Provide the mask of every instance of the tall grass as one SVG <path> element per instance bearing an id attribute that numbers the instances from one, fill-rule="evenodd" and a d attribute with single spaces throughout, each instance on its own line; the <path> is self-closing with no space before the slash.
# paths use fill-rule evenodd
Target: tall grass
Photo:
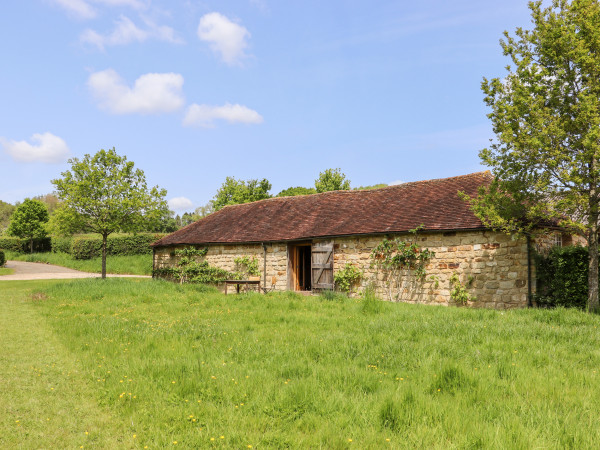
<path id="1" fill-rule="evenodd" d="M 94 258 L 87 260 L 78 260 L 73 258 L 70 254 L 57 252 L 25 254 L 8 251 L 6 253 L 7 260 L 48 263 L 87 272 L 96 273 L 101 273 L 101 258 Z M 114 274 L 152 275 L 152 255 L 112 255 L 107 257 L 107 273 Z"/>
<path id="2" fill-rule="evenodd" d="M 549 447 L 594 448 L 600 444 L 600 429 L 596 426 L 600 400 L 600 317 L 569 310 L 524 310 L 503 312 L 374 302 L 373 298 L 362 300 L 297 296 L 293 293 L 257 295 L 224 296 L 210 288 L 144 280 L 139 281 L 112 279 L 56 282 L 39 289 L 44 298 L 28 302 L 79 362 L 80 371 L 95 388 L 93 394 L 98 405 L 113 412 L 141 447 L 159 448 L 176 445 L 192 448 L 354 448 L 409 447 L 432 448 L 545 448 Z"/>

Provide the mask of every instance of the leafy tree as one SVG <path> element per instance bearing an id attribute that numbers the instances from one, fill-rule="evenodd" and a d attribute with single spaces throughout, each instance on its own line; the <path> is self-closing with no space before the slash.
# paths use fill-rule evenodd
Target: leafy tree
<path id="1" fill-rule="evenodd" d="M 283 190 L 277 194 L 277 197 L 297 196 L 302 195 L 308 195 L 317 193 L 316 189 L 314 188 L 308 188 L 297 186 L 299 187 L 290 187 L 284 190 Z"/>
<path id="2" fill-rule="evenodd" d="M 319 178 L 315 182 L 315 188 L 318 193 L 340 190 L 350 190 L 350 180 L 346 180 L 346 175 L 338 168 L 334 169 L 327 169 L 323 172 L 320 173 Z"/>
<path id="3" fill-rule="evenodd" d="M 66 228 L 97 233 L 102 236 L 102 278 L 106 278 L 106 251 L 107 237 L 114 232 L 139 230 L 156 217 L 161 217 L 167 209 L 165 197 L 166 191 L 157 187 L 148 189 L 145 176 L 142 170 L 134 168 L 134 163 L 127 160 L 126 156 L 119 156 L 114 148 L 107 151 L 101 150 L 93 156 L 86 154 L 82 160 L 76 158 L 70 159 L 71 169 L 62 173 L 62 178 L 53 180 L 59 197 L 65 205 L 55 213 Z"/>
<path id="4" fill-rule="evenodd" d="M 224 207 L 224 206 L 251 202 L 272 197 L 269 193 L 272 184 L 266 179 L 259 180 L 251 179 L 247 181 L 243 180 L 237 180 L 233 177 L 227 177 L 225 181 L 217 192 L 212 202 L 214 210 L 217 211 Z"/>
<path id="5" fill-rule="evenodd" d="M 37 238 L 42 238 L 47 236 L 45 225 L 49 218 L 48 210 L 45 204 L 38 200 L 26 199 L 16 209 L 13 214 L 7 232 L 8 234 L 22 238 L 29 238 L 30 248 L 30 252 L 33 252 L 33 240 Z"/>
<path id="6" fill-rule="evenodd" d="M 6 202 L 0 201 L 0 234 L 7 228 L 10 221 L 10 218 L 16 209 L 16 206 Z"/>
<path id="7" fill-rule="evenodd" d="M 515 68 L 508 66 L 505 78 L 484 79 L 482 86 L 496 138 L 480 155 L 484 163 L 491 167 L 495 179 L 490 188 L 481 192 L 473 202 L 475 212 L 490 225 L 511 232 L 527 232 L 541 220 L 553 219 L 570 230 L 586 236 L 589 251 L 588 306 L 590 310 L 598 310 L 598 224 L 600 216 L 600 25 L 600 3 L 596 0 L 554 0 L 550 6 L 542 8 L 542 1 L 530 2 L 533 30 L 517 29 L 514 37 L 505 32 L 501 44 L 504 54 L 512 59 Z"/>

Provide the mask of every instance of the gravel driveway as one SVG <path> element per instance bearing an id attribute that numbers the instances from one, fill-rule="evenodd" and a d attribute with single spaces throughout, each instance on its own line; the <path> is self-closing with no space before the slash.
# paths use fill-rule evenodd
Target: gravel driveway
<path id="1" fill-rule="evenodd" d="M 0 276 L 0 281 L 58 279 L 93 278 L 101 278 L 100 274 L 84 272 L 59 266 L 41 263 L 37 263 L 17 261 L 8 261 L 4 267 L 14 269 L 14 274 L 8 275 Z M 123 275 L 107 274 L 107 277 L 123 277 L 150 278 L 150 276 L 132 275 Z"/>

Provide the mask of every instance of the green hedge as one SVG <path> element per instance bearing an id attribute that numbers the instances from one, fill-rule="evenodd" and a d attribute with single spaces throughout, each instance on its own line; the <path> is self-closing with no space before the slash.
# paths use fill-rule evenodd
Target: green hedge
<path id="1" fill-rule="evenodd" d="M 152 254 L 152 249 L 149 245 L 164 236 L 164 234 L 146 233 L 141 233 L 136 235 L 108 237 L 107 244 L 107 255 L 125 255 Z M 102 238 L 78 237 L 74 237 L 72 241 L 70 253 L 74 259 L 89 259 L 101 256 Z"/>
<path id="2" fill-rule="evenodd" d="M 565 247 L 554 247 L 547 256 L 536 255 L 536 267 L 537 291 L 534 297 L 538 305 L 549 307 L 561 306 L 566 307 L 586 308 L 588 297 L 588 265 L 589 257 L 587 248 L 579 246 L 569 246 Z"/>
<path id="3" fill-rule="evenodd" d="M 30 243 L 29 239 L 22 239 L 15 237 L 0 237 L 0 248 L 6 250 L 22 253 L 30 253 Z M 33 240 L 33 253 L 42 252 L 47 252 L 51 250 L 51 238 L 39 238 Z"/>
<path id="4" fill-rule="evenodd" d="M 4 251 L 0 250 L 0 267 L 4 266 L 6 262 L 6 259 Z"/>
<path id="5" fill-rule="evenodd" d="M 60 252 L 61 253 L 66 253 L 70 254 L 72 245 L 73 237 L 52 237 L 51 242 L 52 252 L 56 253 Z"/>

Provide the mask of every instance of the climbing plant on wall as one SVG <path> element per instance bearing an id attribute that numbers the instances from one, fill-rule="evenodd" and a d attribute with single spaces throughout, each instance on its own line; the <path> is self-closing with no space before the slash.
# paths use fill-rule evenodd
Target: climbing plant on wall
<path id="1" fill-rule="evenodd" d="M 371 266 L 384 274 L 383 279 L 388 296 L 390 301 L 398 301 L 403 293 L 413 294 L 416 287 L 415 283 L 424 281 L 426 277 L 426 267 L 429 261 L 434 257 L 435 253 L 430 250 L 421 248 L 416 242 L 416 236 L 421 227 L 410 231 L 414 237 L 408 241 L 397 238 L 391 240 L 386 238 L 371 251 Z"/>

